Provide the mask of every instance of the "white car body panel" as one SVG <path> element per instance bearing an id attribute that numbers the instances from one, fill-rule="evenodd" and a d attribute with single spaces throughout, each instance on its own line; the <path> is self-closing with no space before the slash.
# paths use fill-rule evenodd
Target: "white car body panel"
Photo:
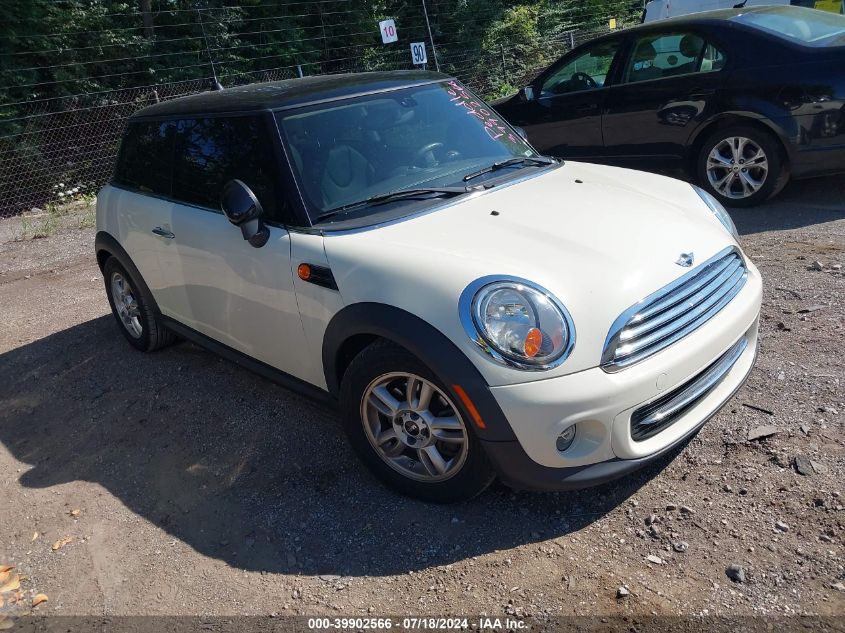
<path id="1" fill-rule="evenodd" d="M 643 22 L 648 23 L 669 18 L 719 9 L 729 9 L 734 7 L 742 0 L 651 0 L 646 4 Z M 744 7 L 775 5 L 789 5 L 791 0 L 748 0 L 744 3 Z"/>
<path id="2" fill-rule="evenodd" d="M 623 311 L 688 271 L 674 263 L 682 252 L 694 252 L 698 264 L 735 242 L 688 184 L 673 179 L 630 170 L 569 162 L 562 166 L 509 186 L 500 187 L 435 211 L 376 228 L 325 235 L 326 252 L 345 304 L 369 301 L 389 304 L 419 316 L 442 332 L 471 358 L 490 386 L 545 380 L 597 367 L 610 325 Z M 537 283 L 550 291 L 569 309 L 576 331 L 576 344 L 569 358 L 558 367 L 547 371 L 523 371 L 495 363 L 468 338 L 461 324 L 456 301 L 468 283 L 486 275 L 516 276 Z"/>

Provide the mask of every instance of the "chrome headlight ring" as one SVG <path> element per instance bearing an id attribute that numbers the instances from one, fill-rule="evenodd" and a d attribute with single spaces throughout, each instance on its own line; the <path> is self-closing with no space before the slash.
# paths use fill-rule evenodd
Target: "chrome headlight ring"
<path id="1" fill-rule="evenodd" d="M 691 185 L 698 195 L 729 233 L 739 242 L 739 237 L 738 232 L 732 219 L 722 204 L 712 195 L 699 187 L 695 185 Z"/>
<path id="2" fill-rule="evenodd" d="M 467 335 L 481 351 L 501 365 L 522 370 L 539 371 L 551 369 L 562 364 L 572 352 L 576 338 L 575 328 L 570 314 L 563 304 L 549 291 L 536 283 L 517 277 L 492 275 L 480 278 L 469 284 L 462 293 L 458 301 L 459 316 L 463 327 Z M 515 354 L 513 350 L 506 350 L 494 340 L 489 327 L 485 327 L 482 305 L 488 306 L 490 297 L 500 291 L 510 291 L 515 295 L 525 298 L 532 306 L 523 306 L 528 310 L 533 310 L 533 315 L 536 320 L 538 308 L 548 316 L 554 314 L 559 317 L 562 340 L 553 343 L 553 353 L 536 360 Z M 543 305 L 535 307 L 532 298 Z"/>

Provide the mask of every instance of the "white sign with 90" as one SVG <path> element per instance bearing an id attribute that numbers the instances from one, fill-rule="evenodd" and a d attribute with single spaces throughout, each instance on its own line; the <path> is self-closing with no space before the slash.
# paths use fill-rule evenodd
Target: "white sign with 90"
<path id="1" fill-rule="evenodd" d="M 411 56 L 413 64 L 418 65 L 427 64 L 427 56 L 425 42 L 410 43 Z"/>
<path id="2" fill-rule="evenodd" d="M 383 43 L 387 44 L 399 41 L 394 19 L 389 19 L 379 22 L 379 27 Z"/>

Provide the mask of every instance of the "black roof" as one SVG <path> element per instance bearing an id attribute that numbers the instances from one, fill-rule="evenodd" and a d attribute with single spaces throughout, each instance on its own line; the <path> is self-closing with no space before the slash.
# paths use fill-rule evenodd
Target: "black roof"
<path id="1" fill-rule="evenodd" d="M 131 118 L 224 113 L 273 110 L 391 90 L 399 88 L 443 81 L 450 77 L 439 73 L 417 70 L 404 71 L 372 72 L 349 74 L 320 75 L 272 82 L 258 83 L 205 92 L 166 101 L 146 107 L 133 114 Z"/>

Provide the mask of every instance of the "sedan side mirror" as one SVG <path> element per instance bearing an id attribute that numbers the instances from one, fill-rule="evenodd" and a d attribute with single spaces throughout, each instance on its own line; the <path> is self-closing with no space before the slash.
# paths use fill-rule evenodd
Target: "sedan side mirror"
<path id="1" fill-rule="evenodd" d="M 263 213 L 262 207 L 256 196 L 248 186 L 240 180 L 232 179 L 224 186 L 221 196 L 221 208 L 224 214 L 231 223 L 241 229 L 243 237 L 254 247 L 258 248 L 264 246 L 269 238 L 270 231 L 263 223 L 261 217 Z"/>
<path id="2" fill-rule="evenodd" d="M 525 101 L 532 101 L 535 97 L 534 90 L 533 86 L 529 85 L 522 88 L 520 92 L 521 95 Z"/>

